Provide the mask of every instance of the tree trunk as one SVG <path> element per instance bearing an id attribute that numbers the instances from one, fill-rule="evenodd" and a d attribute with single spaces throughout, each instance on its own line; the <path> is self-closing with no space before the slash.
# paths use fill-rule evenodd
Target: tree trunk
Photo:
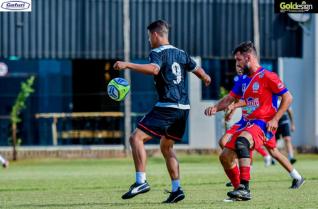
<path id="1" fill-rule="evenodd" d="M 17 152 L 16 148 L 17 140 L 17 125 L 16 123 L 12 123 L 12 138 L 13 154 L 13 161 L 16 161 L 17 159 Z"/>

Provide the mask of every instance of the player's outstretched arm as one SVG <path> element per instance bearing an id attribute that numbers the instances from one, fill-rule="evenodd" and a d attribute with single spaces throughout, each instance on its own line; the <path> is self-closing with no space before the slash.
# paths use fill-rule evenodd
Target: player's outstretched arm
<path id="1" fill-rule="evenodd" d="M 279 120 L 282 116 L 287 110 L 292 102 L 293 99 L 291 94 L 288 92 L 287 92 L 280 96 L 282 97 L 281 103 L 278 110 L 273 118 L 273 119 L 268 122 L 267 123 L 267 130 L 270 131 L 276 130 L 278 127 L 278 122 Z"/>
<path id="2" fill-rule="evenodd" d="M 137 64 L 129 62 L 127 62 L 117 61 L 113 66 L 115 70 L 131 69 L 132 70 L 141 73 L 149 75 L 156 75 L 159 73 L 160 69 L 156 65 L 152 64 Z"/>
<path id="3" fill-rule="evenodd" d="M 233 102 L 235 101 L 235 98 L 229 94 L 228 95 L 222 98 L 216 105 L 209 107 L 205 109 L 205 115 L 210 116 L 214 115 L 216 112 L 224 110 Z"/>
<path id="4" fill-rule="evenodd" d="M 201 68 L 199 68 L 193 72 L 195 75 L 205 83 L 205 87 L 206 86 L 210 85 L 211 81 L 211 79 L 209 75 L 205 72 L 203 68 L 199 67 Z"/>

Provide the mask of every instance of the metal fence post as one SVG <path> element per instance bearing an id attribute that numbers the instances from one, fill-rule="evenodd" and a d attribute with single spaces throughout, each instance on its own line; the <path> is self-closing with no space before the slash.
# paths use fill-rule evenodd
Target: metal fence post
<path id="1" fill-rule="evenodd" d="M 124 21 L 123 25 L 124 29 L 123 28 L 124 34 L 124 60 L 127 62 L 131 61 L 130 60 L 130 23 L 129 4 L 129 0 L 124 0 L 123 5 L 123 9 Z M 131 94 L 128 94 L 124 102 L 125 108 L 124 106 L 125 112 L 124 118 L 125 122 L 125 126 L 124 124 L 125 132 L 125 150 L 128 155 L 129 147 L 129 139 L 131 132 Z M 129 69 L 124 71 L 124 76 L 126 80 L 130 83 L 131 83 L 131 78 Z"/>

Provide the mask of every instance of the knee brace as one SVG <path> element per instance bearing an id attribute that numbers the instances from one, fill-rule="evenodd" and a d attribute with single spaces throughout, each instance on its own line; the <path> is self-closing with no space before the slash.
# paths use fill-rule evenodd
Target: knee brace
<path id="1" fill-rule="evenodd" d="M 242 158 L 250 158 L 250 149 L 249 151 L 250 144 L 248 140 L 244 137 L 238 137 L 235 143 L 236 151 L 236 153 L 239 159 Z"/>

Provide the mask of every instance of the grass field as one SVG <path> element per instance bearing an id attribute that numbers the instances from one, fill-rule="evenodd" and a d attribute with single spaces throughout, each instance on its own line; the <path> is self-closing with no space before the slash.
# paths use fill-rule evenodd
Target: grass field
<path id="1" fill-rule="evenodd" d="M 186 195 L 186 200 L 173 205 L 165 205 L 160 203 L 168 196 L 163 191 L 170 188 L 170 182 L 163 159 L 159 157 L 153 157 L 148 160 L 148 181 L 151 186 L 151 191 L 147 193 L 125 201 L 121 199 L 122 195 L 134 181 L 134 171 L 132 159 L 86 160 L 50 160 L 20 161 L 12 164 L 8 170 L 0 170 L 0 208 L 91 208 L 143 208 L 147 209 L 170 208 L 245 208 L 318 208 L 318 155 L 306 155 L 298 156 L 299 160 L 296 165 L 297 169 L 305 176 L 306 182 L 300 190 L 290 190 L 291 180 L 287 173 L 278 165 L 264 168 L 262 159 L 256 160 L 252 172 L 252 179 L 251 185 L 253 200 L 246 202 L 223 203 L 228 189 L 224 185 L 227 180 L 219 163 L 216 156 L 183 156 L 179 157 L 182 175 L 182 185 Z"/>

